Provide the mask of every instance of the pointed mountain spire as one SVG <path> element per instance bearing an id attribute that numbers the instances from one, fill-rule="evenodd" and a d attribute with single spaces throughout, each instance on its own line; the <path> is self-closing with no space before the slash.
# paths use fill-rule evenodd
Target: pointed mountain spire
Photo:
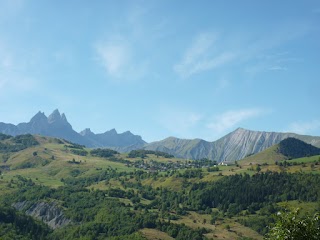
<path id="1" fill-rule="evenodd" d="M 61 119 L 62 121 L 67 122 L 68 122 L 65 114 L 63 113 L 62 112 Z"/>
<path id="2" fill-rule="evenodd" d="M 43 112 L 39 111 L 38 113 L 31 118 L 30 122 L 46 122 L 47 120 L 47 118 Z"/>
<path id="3" fill-rule="evenodd" d="M 87 136 L 94 135 L 94 134 L 91 130 L 90 128 L 87 128 L 80 132 L 80 135 L 85 136 Z"/>
<path id="4" fill-rule="evenodd" d="M 51 123 L 56 122 L 60 120 L 61 120 L 61 116 L 59 110 L 58 109 L 54 110 L 49 116 L 48 119 L 48 123 Z"/>
<path id="5" fill-rule="evenodd" d="M 104 133 L 114 134 L 118 134 L 115 128 L 112 129 Z"/>

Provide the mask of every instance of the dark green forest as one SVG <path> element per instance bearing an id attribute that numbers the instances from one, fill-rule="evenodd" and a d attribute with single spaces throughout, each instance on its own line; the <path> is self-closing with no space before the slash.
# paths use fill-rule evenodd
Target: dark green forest
<path id="1" fill-rule="evenodd" d="M 279 152 L 290 159 L 297 158 L 305 157 L 309 156 L 320 155 L 320 148 L 318 148 L 310 144 L 308 144 L 300 140 L 293 138 L 287 138 L 279 143 Z"/>

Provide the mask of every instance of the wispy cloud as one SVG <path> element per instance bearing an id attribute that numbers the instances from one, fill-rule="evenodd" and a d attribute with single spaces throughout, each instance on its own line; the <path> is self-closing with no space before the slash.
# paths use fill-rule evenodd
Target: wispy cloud
<path id="1" fill-rule="evenodd" d="M 246 45 L 249 47 L 243 47 L 244 51 L 241 51 L 240 56 L 241 62 L 245 63 L 246 67 L 244 68 L 244 72 L 252 76 L 269 71 L 284 71 L 290 69 L 291 63 L 303 61 L 300 57 L 292 56 L 292 52 L 284 51 L 276 52 L 278 48 L 288 43 L 305 36 L 311 31 L 311 26 L 304 22 L 295 22 L 283 23 L 271 30 L 267 33 L 260 35 L 257 41 L 251 42 Z"/>
<path id="2" fill-rule="evenodd" d="M 244 109 L 228 111 L 214 117 L 213 121 L 211 123 L 207 124 L 207 128 L 213 130 L 215 134 L 220 134 L 232 128 L 237 126 L 240 123 L 248 119 L 252 118 L 257 117 L 265 113 L 266 111 L 261 109 L 255 108 L 251 108 L 253 109 Z"/>
<path id="3" fill-rule="evenodd" d="M 320 120 L 311 120 L 313 121 L 303 122 L 295 122 L 291 123 L 286 131 L 300 134 L 308 134 L 313 132 L 311 131 L 319 130 L 320 128 Z"/>
<path id="4" fill-rule="evenodd" d="M 97 44 L 95 47 L 96 53 L 99 61 L 106 71 L 106 72 L 113 80 L 120 81 L 130 81 L 139 79 L 145 75 L 147 70 L 147 61 L 134 61 L 133 52 L 130 44 L 120 40 L 121 41 L 110 41 L 103 43 Z"/>
<path id="5" fill-rule="evenodd" d="M 97 46 L 96 49 L 97 53 L 100 58 L 101 62 L 105 68 L 108 73 L 109 74 L 114 76 L 119 77 L 124 70 L 126 66 L 129 62 L 130 56 L 130 51 L 128 47 L 124 44 L 116 43 L 105 43 L 107 44 L 102 44 Z"/>
<path id="6" fill-rule="evenodd" d="M 271 71 L 276 72 L 289 70 L 290 63 L 296 62 L 300 62 L 303 60 L 300 58 L 290 56 L 290 52 L 279 52 L 281 53 L 270 54 L 268 55 L 262 54 L 254 58 L 253 58 L 255 63 L 253 65 L 250 60 L 247 65 L 244 72 L 251 76 L 254 76 L 261 73 L 265 73 Z"/>
<path id="7" fill-rule="evenodd" d="M 215 50 L 214 45 L 218 38 L 216 34 L 208 33 L 202 33 L 197 36 L 190 47 L 185 51 L 184 56 L 180 62 L 174 65 L 173 70 L 182 77 L 186 78 L 203 71 L 207 71 L 223 65 L 228 62 L 235 58 L 235 54 L 231 52 L 227 51 L 217 52 Z"/>
<path id="8" fill-rule="evenodd" d="M 129 82 L 143 79 L 147 75 L 151 73 L 151 69 L 154 57 L 153 55 L 154 49 L 158 47 L 158 40 L 165 35 L 164 33 L 168 24 L 163 18 L 154 18 L 152 14 L 153 4 L 148 2 L 143 4 L 135 3 L 130 4 L 122 19 L 121 24 L 118 22 L 110 25 L 118 31 L 112 30 L 107 30 L 101 38 L 94 45 L 95 53 L 100 63 L 104 68 L 109 77 L 109 80 L 116 82 Z"/>
<path id="9" fill-rule="evenodd" d="M 237 65 L 244 66 L 245 73 L 249 73 L 251 75 L 255 75 L 261 72 L 270 71 L 279 71 L 288 70 L 289 61 L 297 61 L 298 58 L 291 56 L 288 52 L 284 52 L 269 54 L 275 50 L 273 50 L 286 43 L 306 35 L 310 31 L 310 27 L 306 24 L 288 25 L 285 24 L 275 29 L 270 30 L 273 34 L 268 33 L 268 35 L 262 33 L 258 36 L 252 36 L 246 41 L 240 40 L 239 43 L 232 43 L 229 36 L 229 38 L 217 34 L 207 33 L 203 33 L 196 36 L 190 46 L 185 51 L 181 60 L 173 66 L 174 71 L 181 77 L 187 78 L 195 74 L 207 71 L 224 67 L 236 62 Z M 237 39 L 233 34 L 232 38 Z"/>

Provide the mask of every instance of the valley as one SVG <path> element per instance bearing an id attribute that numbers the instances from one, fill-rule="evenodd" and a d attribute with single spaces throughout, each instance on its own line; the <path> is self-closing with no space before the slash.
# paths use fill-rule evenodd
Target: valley
<path id="1" fill-rule="evenodd" d="M 1 134 L 0 167 L 1 171 L 0 186 L 1 192 L 0 199 L 2 208 L 0 215 L 11 209 L 26 218 L 30 216 L 52 226 L 42 225 L 35 220 L 32 226 L 42 231 L 43 237 L 38 239 L 61 239 L 62 235 L 67 239 L 102 239 L 106 237 L 113 239 L 262 239 L 268 230 L 267 226 L 274 222 L 272 215 L 281 210 L 300 208 L 311 213 L 319 210 L 320 155 L 292 159 L 279 151 L 281 143 L 256 154 L 237 161 L 220 163 L 206 159 L 196 160 L 176 158 L 170 154 L 159 151 L 143 150 L 135 150 L 128 153 L 122 153 L 108 149 L 92 149 L 61 139 L 36 135 L 22 135 L 14 137 Z M 13 234 L 25 239 L 33 238 L 32 232 L 27 234 L 16 224 L 12 231 L 7 229 L 9 223 L 1 222 L 0 227 L 3 238 Z M 301 141 L 293 140 L 288 142 L 297 149 L 318 150 Z M 284 152 L 291 149 L 287 147 Z"/>

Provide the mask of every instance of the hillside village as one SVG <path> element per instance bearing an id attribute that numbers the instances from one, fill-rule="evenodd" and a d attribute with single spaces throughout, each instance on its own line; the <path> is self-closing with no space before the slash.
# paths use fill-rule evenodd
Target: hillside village
<path id="1" fill-rule="evenodd" d="M 206 159 L 205 159 L 201 161 L 187 160 L 179 160 L 171 161 L 173 160 L 168 160 L 168 162 L 159 162 L 155 160 L 140 160 L 133 162 L 127 163 L 126 166 L 131 167 L 142 169 L 152 173 L 153 172 L 162 172 L 179 170 L 197 168 L 195 169 L 204 168 L 211 168 L 216 170 L 214 171 L 218 171 L 217 163 L 214 161 L 210 161 Z"/>

